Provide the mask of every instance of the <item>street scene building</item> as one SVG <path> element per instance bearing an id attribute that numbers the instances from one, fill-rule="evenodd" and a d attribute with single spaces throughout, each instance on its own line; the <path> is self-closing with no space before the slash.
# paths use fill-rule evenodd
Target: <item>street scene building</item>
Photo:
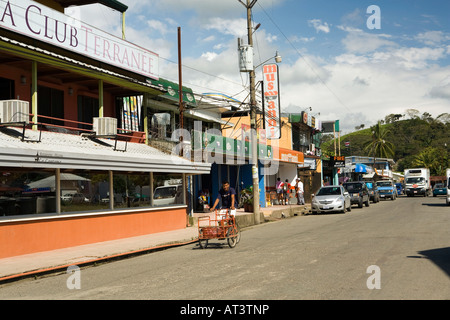
<path id="1" fill-rule="evenodd" d="M 158 54 L 89 26 L 64 14 L 64 8 L 69 5 L 92 3 L 97 1 L 34 1 L 22 0 L 1 3 L 2 17 L 0 43 L 0 173 L 0 237 L 2 241 L 1 258 L 12 256 L 177 229 L 186 227 L 188 198 L 186 188 L 189 175 L 209 174 L 211 165 L 205 162 L 195 163 L 147 144 L 155 135 L 166 136 L 164 128 L 174 121 L 173 115 L 168 122 L 153 109 L 170 111 L 171 88 L 169 83 L 158 77 Z M 116 1 L 101 1 L 106 6 L 124 13 L 128 7 Z"/>
<path id="2" fill-rule="evenodd" d="M 321 136 L 329 129 L 309 107 L 298 113 L 279 113 L 279 95 L 267 91 L 267 82 L 275 82 L 278 69 L 275 64 L 263 65 L 265 76 L 260 99 L 253 98 L 254 106 L 218 93 L 198 93 L 187 87 L 165 79 L 158 71 L 158 48 L 146 49 L 86 24 L 64 13 L 68 6 L 98 3 L 125 15 L 127 6 L 117 1 L 42 1 L 21 0 L 3 3 L 0 43 L 0 147 L 0 169 L 2 176 L 0 191 L 0 235 L 5 245 L 0 257 L 5 257 L 184 228 L 189 224 L 189 218 L 196 212 L 203 212 L 212 206 L 225 180 L 236 190 L 238 203 L 242 194 L 257 190 L 259 200 L 244 209 L 250 212 L 282 204 L 275 191 L 278 179 L 289 185 L 288 204 L 296 204 L 295 189 L 299 178 L 303 184 L 305 202 L 311 202 L 311 196 L 324 182 L 337 181 L 340 171 L 335 167 L 329 168 L 321 153 Z M 282 61 L 277 52 L 274 58 L 277 63 Z M 257 132 L 254 148 L 252 132 Z M 333 119 L 333 130 L 339 130 Z M 254 70 L 251 66 L 240 71 Z"/>

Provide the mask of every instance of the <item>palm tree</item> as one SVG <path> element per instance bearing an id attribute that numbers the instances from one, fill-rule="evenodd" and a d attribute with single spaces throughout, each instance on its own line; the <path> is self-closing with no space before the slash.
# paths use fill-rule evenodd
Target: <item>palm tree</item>
<path id="1" fill-rule="evenodd" d="M 445 175 L 445 171 L 447 167 L 448 163 L 447 153 L 446 155 L 445 149 L 440 148 L 428 147 L 414 157 L 412 164 L 415 167 L 421 167 L 430 169 L 431 175 L 436 175 L 441 176 Z"/>
<path id="2" fill-rule="evenodd" d="M 371 127 L 372 136 L 370 141 L 365 145 L 364 149 L 368 154 L 370 156 L 384 158 L 392 158 L 394 155 L 394 151 L 395 147 L 392 143 L 386 140 L 387 135 L 389 134 L 389 130 L 386 127 L 382 126 L 379 120 L 378 123 Z"/>

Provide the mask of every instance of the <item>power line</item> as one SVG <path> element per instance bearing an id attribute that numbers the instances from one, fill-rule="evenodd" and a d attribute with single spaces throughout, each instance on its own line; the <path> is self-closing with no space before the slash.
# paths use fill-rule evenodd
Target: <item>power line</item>
<path id="1" fill-rule="evenodd" d="M 202 73 L 211 77 L 213 77 L 221 80 L 226 81 L 235 85 L 242 86 L 244 86 L 243 85 L 232 80 L 217 76 L 207 72 L 197 69 L 193 67 L 188 66 L 184 64 L 182 66 L 185 68 L 201 73 Z M 171 60 L 160 56 L 159 58 L 171 63 L 176 64 L 178 63 L 176 62 Z"/>
<path id="2" fill-rule="evenodd" d="M 323 85 L 328 89 L 333 96 L 337 99 L 340 104 L 350 111 L 353 111 L 337 96 L 325 82 L 315 70 L 309 63 L 307 60 L 294 45 L 275 22 L 262 6 L 259 2 L 258 4 L 259 6 L 265 14 L 287 41 L 296 52 L 305 62 L 310 68 Z"/>

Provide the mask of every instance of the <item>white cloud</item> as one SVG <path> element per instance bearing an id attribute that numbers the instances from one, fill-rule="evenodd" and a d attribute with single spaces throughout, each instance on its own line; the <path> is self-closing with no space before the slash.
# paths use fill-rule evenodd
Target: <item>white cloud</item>
<path id="1" fill-rule="evenodd" d="M 270 43 L 274 42 L 278 40 L 278 37 L 276 35 L 268 34 L 266 38 L 266 40 Z"/>
<path id="2" fill-rule="evenodd" d="M 213 52 L 206 52 L 201 55 L 201 58 L 205 59 L 209 62 L 210 62 L 216 59 L 218 55 L 217 53 Z"/>
<path id="3" fill-rule="evenodd" d="M 450 108 L 450 82 L 447 78 L 450 73 L 450 67 L 438 67 L 436 63 L 450 55 L 449 34 L 441 31 L 427 31 L 409 37 L 407 41 L 415 41 L 413 47 L 408 47 L 397 38 L 386 34 L 372 33 L 354 27 L 361 25 L 356 23 L 357 11 L 345 17 L 341 23 L 352 21 L 348 24 L 336 27 L 343 32 L 332 32 L 345 37 L 334 39 L 343 45 L 344 52 L 327 60 L 311 54 L 316 37 L 289 36 L 291 43 L 308 43 L 307 50 L 301 49 L 303 58 L 294 53 L 294 58 L 275 45 L 280 42 L 275 31 L 267 30 L 265 23 L 255 34 L 255 66 L 273 56 L 277 49 L 284 58 L 280 68 L 280 87 L 282 108 L 289 106 L 300 106 L 293 109 L 313 107 L 312 113 L 321 112 L 320 119 L 325 120 L 339 119 L 342 130 L 349 131 L 362 124 L 369 126 L 391 113 L 401 113 L 411 107 L 437 115 Z M 177 18 L 184 23 L 183 29 L 193 34 L 192 44 L 197 40 L 201 51 L 197 55 L 183 56 L 183 84 L 192 88 L 196 93 L 221 92 L 242 99 L 247 98 L 248 74 L 239 73 L 236 38 L 247 36 L 246 20 L 243 13 L 244 7 L 237 1 L 222 1 L 200 0 L 185 1 L 173 0 L 137 1 L 123 0 L 130 8 L 127 12 L 127 40 L 156 52 L 165 58 L 176 56 L 176 36 L 169 34 L 163 35 L 164 26 L 175 26 Z M 101 28 L 120 37 L 120 15 L 104 11 L 109 19 L 98 19 L 98 12 L 87 12 L 88 21 L 96 21 Z M 177 65 L 161 59 L 160 73 L 162 77 L 177 81 Z M 309 25 L 318 33 L 330 34 L 332 25 L 318 19 L 308 20 Z M 162 19 L 159 10 L 171 11 L 172 20 Z M 144 12 L 156 12 L 147 15 L 148 23 L 146 19 L 131 20 Z M 266 8 L 272 6 L 272 0 L 259 0 Z M 261 79 L 260 70 L 257 70 L 257 80 Z"/>
<path id="4" fill-rule="evenodd" d="M 430 93 L 430 97 L 449 100 L 450 98 L 450 76 L 448 76 L 442 81 L 437 85 L 431 88 Z"/>
<path id="5" fill-rule="evenodd" d="M 372 54 L 370 61 L 374 63 L 385 63 L 391 65 L 397 65 L 405 69 L 423 69 L 429 66 L 430 62 L 434 62 L 440 59 L 445 57 L 445 48 L 433 48 L 425 47 L 421 48 L 411 47 L 403 47 L 396 49 L 376 52 Z"/>
<path id="6" fill-rule="evenodd" d="M 330 32 L 330 27 L 327 22 L 323 22 L 319 19 L 311 19 L 313 20 L 308 20 L 308 24 L 313 27 L 316 31 L 317 33 L 321 32 L 328 33 Z"/>
<path id="7" fill-rule="evenodd" d="M 207 30 L 215 30 L 223 34 L 230 35 L 237 37 L 244 37 L 247 33 L 247 20 L 242 18 L 236 19 L 226 19 L 218 17 L 211 17 L 208 21 L 203 27 Z"/>
<path id="8" fill-rule="evenodd" d="M 147 24 L 151 29 L 153 29 L 162 35 L 164 35 L 167 33 L 168 29 L 167 25 L 162 22 L 163 21 L 155 20 L 149 20 L 148 19 Z"/>
<path id="9" fill-rule="evenodd" d="M 390 48 L 399 46 L 393 41 L 389 40 L 392 36 L 385 34 L 379 34 L 367 33 L 359 29 L 339 26 L 338 28 L 349 33 L 347 35 L 342 41 L 344 47 L 347 51 L 351 53 L 362 54 L 375 51 L 381 48 L 386 47 L 390 47 Z"/>
<path id="10" fill-rule="evenodd" d="M 427 45 L 437 45 L 443 42 L 448 41 L 450 40 L 450 34 L 446 33 L 442 31 L 426 31 L 428 32 L 419 33 L 419 34 L 415 36 L 415 39 Z"/>
<path id="11" fill-rule="evenodd" d="M 299 37 L 295 35 L 291 37 L 290 37 L 289 41 L 293 43 L 306 43 L 311 42 L 315 40 L 315 37 Z"/>
<path id="12" fill-rule="evenodd" d="M 200 41 L 205 42 L 209 42 L 217 40 L 215 39 L 217 38 L 213 35 L 212 35 L 210 36 L 209 36 L 203 39 L 200 39 Z"/>

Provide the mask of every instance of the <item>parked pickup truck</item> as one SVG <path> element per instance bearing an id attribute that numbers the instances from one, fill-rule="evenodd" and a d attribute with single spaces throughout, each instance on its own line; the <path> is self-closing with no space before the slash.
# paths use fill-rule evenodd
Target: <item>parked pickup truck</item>
<path id="1" fill-rule="evenodd" d="M 343 184 L 344 188 L 348 191 L 351 197 L 351 204 L 358 204 L 358 207 L 361 208 L 363 207 L 363 203 L 367 208 L 369 205 L 370 198 L 369 193 L 369 191 L 365 183 L 361 181 L 356 181 L 358 182 L 347 182 Z"/>
<path id="2" fill-rule="evenodd" d="M 393 182 L 389 180 L 379 180 L 381 181 L 377 181 L 377 185 L 381 200 L 382 199 L 390 198 L 391 200 L 395 200 L 397 197 L 397 189 Z"/>

